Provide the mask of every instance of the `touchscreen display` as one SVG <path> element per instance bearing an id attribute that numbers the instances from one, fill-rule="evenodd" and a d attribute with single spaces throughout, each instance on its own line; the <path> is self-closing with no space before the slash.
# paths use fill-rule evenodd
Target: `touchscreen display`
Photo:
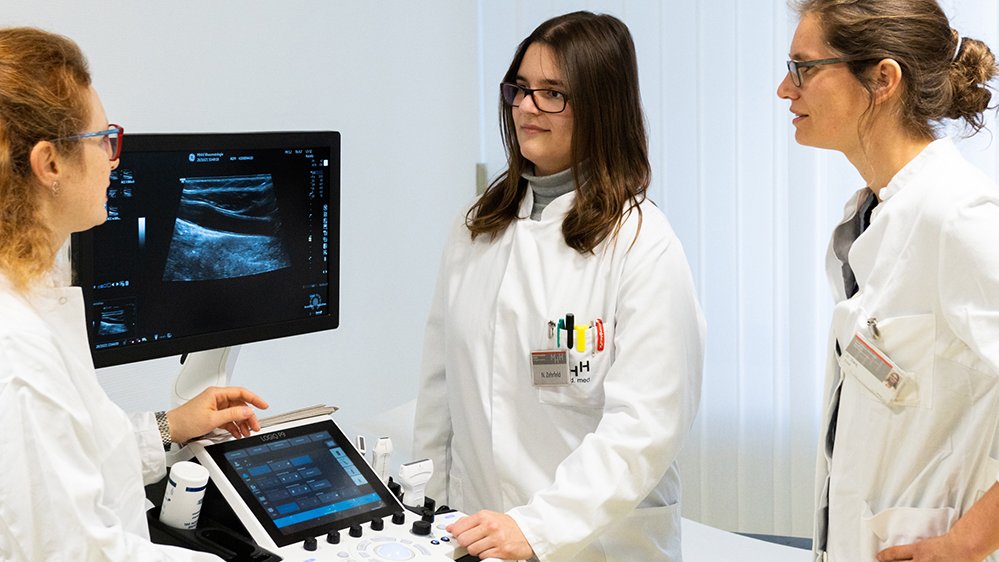
<path id="1" fill-rule="evenodd" d="M 401 509 L 395 499 L 360 456 L 333 422 L 328 420 L 210 446 L 206 449 L 277 545 L 282 546 L 330 531 L 384 516 Z"/>

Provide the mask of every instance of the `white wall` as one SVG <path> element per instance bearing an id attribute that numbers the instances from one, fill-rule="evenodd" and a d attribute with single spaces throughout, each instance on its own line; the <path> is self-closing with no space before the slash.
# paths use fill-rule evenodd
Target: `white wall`
<path id="1" fill-rule="evenodd" d="M 414 397 L 423 328 L 445 233 L 460 207 L 473 196 L 479 131 L 476 44 L 476 5 L 445 0 L 337 2 L 294 0 L 248 2 L 243 0 L 150 2 L 5 0 L 0 25 L 33 25 L 69 36 L 78 42 L 90 60 L 94 80 L 111 120 L 131 132 L 333 129 L 342 132 L 341 327 L 335 331 L 243 346 L 233 382 L 257 390 L 279 411 L 319 402 L 340 405 L 346 421 L 390 408 Z M 99 377 L 111 396 L 126 409 L 164 409 L 177 358 L 101 370 Z"/>

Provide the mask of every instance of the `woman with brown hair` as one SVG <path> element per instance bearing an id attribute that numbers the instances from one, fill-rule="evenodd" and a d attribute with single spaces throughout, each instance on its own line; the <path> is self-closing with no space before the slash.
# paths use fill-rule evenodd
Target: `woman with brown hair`
<path id="1" fill-rule="evenodd" d="M 789 101 L 798 143 L 842 151 L 867 184 L 848 201 L 843 222 L 834 230 L 826 263 L 837 302 L 833 315 L 827 372 L 825 422 L 818 458 L 815 553 L 818 560 L 857 562 L 863 560 L 970 561 L 995 560 L 999 541 L 999 253 L 999 187 L 962 157 L 951 140 L 940 133 L 944 120 L 963 120 L 972 133 L 980 130 L 992 95 L 986 85 L 997 75 L 996 60 L 985 43 L 959 35 L 935 0 L 807 0 L 797 3 L 801 19 L 792 41 L 787 75 L 776 92 Z"/>
<path id="2" fill-rule="evenodd" d="M 124 130 L 108 122 L 100 100 L 92 86 L 86 61 L 76 45 L 67 38 L 30 28 L 0 29 L 0 428 L 0 560 L 217 560 L 215 556 L 150 543 L 146 520 L 143 481 L 154 482 L 165 474 L 164 443 L 183 442 L 221 426 L 238 438 L 260 428 L 250 404 L 264 409 L 266 402 L 241 388 L 211 388 L 174 410 L 128 416 L 108 398 L 98 383 L 89 351 L 80 288 L 63 286 L 56 256 L 71 234 L 105 222 L 109 172 L 117 166 Z"/>
<path id="3" fill-rule="evenodd" d="M 437 471 L 427 493 L 471 515 L 448 528 L 471 554 L 486 558 L 593 561 L 680 560 L 680 485 L 675 461 L 696 412 L 700 390 L 704 327 L 683 249 L 662 213 L 646 198 L 650 175 L 633 42 L 626 26 L 612 16 L 578 12 L 547 20 L 521 43 L 500 86 L 500 118 L 508 156 L 508 168 L 456 223 L 445 250 L 435 298 L 427 328 L 415 433 L 415 451 L 433 460 Z"/>

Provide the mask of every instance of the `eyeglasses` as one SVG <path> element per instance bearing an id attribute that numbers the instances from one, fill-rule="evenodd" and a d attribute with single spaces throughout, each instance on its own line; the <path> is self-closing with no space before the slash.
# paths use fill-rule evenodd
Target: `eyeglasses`
<path id="1" fill-rule="evenodd" d="M 528 95 L 539 111 L 547 113 L 559 113 L 565 110 L 569 96 L 563 92 L 551 89 L 533 89 L 510 83 L 501 83 L 501 93 L 504 103 L 513 107 L 518 107 Z"/>
<path id="2" fill-rule="evenodd" d="M 123 127 L 116 124 L 109 124 L 109 128 L 101 131 L 83 133 L 75 135 L 53 139 L 55 141 L 73 141 L 96 137 L 107 137 L 101 140 L 106 143 L 110 153 L 110 161 L 118 160 L 120 156 L 123 141 L 124 131 Z"/>
<path id="3" fill-rule="evenodd" d="M 852 62 L 863 59 L 858 59 L 846 57 L 833 58 L 804 61 L 797 61 L 792 59 L 787 61 L 787 68 L 793 84 L 797 87 L 801 87 L 803 82 L 801 74 L 801 70 L 816 66 L 833 64 L 845 62 Z"/>

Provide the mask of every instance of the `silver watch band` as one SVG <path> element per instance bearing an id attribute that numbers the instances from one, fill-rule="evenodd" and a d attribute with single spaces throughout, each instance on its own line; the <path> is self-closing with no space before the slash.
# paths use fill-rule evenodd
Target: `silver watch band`
<path id="1" fill-rule="evenodd" d="M 169 450 L 172 444 L 170 428 L 169 422 L 165 411 L 159 411 L 154 413 L 163 446 L 165 451 Z"/>

